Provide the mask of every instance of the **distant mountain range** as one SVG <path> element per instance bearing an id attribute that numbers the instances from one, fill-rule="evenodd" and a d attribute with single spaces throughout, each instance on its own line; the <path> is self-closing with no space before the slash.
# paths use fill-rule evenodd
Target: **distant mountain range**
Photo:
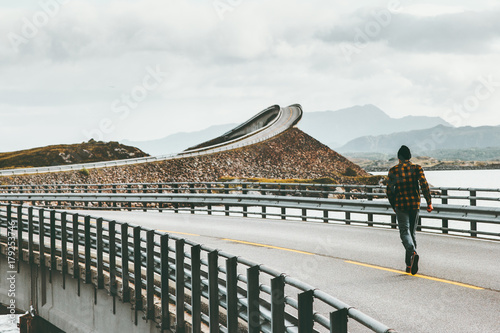
<path id="1" fill-rule="evenodd" d="M 121 140 L 126 145 L 137 147 L 153 156 L 178 153 L 188 148 L 211 139 L 220 136 L 238 125 L 236 124 L 224 124 L 222 125 L 215 125 L 200 131 L 190 132 L 179 132 L 157 140 L 141 141 L 137 141 Z"/>
<path id="2" fill-rule="evenodd" d="M 404 131 L 430 128 L 439 125 L 450 125 L 438 117 L 410 116 L 399 118 L 392 118 L 374 105 L 365 105 L 352 107 L 335 111 L 305 112 L 302 119 L 298 125 L 300 129 L 334 150 L 353 139 L 363 136 L 387 134 Z M 123 144 L 134 146 L 152 155 L 160 155 L 180 152 L 187 148 L 223 134 L 236 126 L 238 124 L 226 124 L 213 126 L 201 131 L 176 133 L 161 139 L 148 141 L 132 141 L 124 140 Z"/>
<path id="3" fill-rule="evenodd" d="M 336 111 L 305 112 L 303 117 L 297 126 L 302 130 L 328 146 L 334 150 L 344 145 L 351 140 L 364 136 L 374 136 L 415 130 L 432 128 L 438 125 L 451 125 L 439 117 L 413 116 L 408 116 L 401 118 L 392 118 L 376 106 L 368 104 L 363 106 L 356 106 Z"/>
<path id="4" fill-rule="evenodd" d="M 414 155 L 428 156 L 441 159 L 463 159 L 484 160 L 499 159 L 498 153 L 500 146 L 500 126 L 462 127 L 457 128 L 448 126 L 439 125 L 432 128 L 375 136 L 365 136 L 357 138 L 338 148 L 337 151 L 344 154 L 359 153 L 375 153 L 390 154 L 394 155 L 401 145 L 405 144 L 413 151 Z"/>
<path id="5" fill-rule="evenodd" d="M 368 104 L 334 111 L 305 112 L 302 119 L 298 125 L 300 129 L 336 151 L 346 156 L 374 159 L 378 156 L 392 157 L 402 144 L 406 144 L 411 148 L 414 155 L 427 156 L 439 159 L 448 160 L 456 159 L 485 161 L 499 159 L 500 143 L 500 126 L 466 127 L 455 128 L 441 118 L 437 117 L 415 116 L 408 116 L 401 118 L 393 118 L 389 116 L 376 106 Z M 224 124 L 210 127 L 201 131 L 176 133 L 161 139 L 148 141 L 122 141 L 127 145 L 137 147 L 152 155 L 161 155 L 180 152 L 187 148 L 221 135 L 238 125 L 236 124 Z"/>

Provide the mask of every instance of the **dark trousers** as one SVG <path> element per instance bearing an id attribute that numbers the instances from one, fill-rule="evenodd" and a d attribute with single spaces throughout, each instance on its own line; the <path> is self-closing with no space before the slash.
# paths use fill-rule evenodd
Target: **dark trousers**
<path id="1" fill-rule="evenodd" d="M 419 210 L 404 211 L 397 208 L 395 210 L 397 218 L 400 235 L 401 240 L 406 251 L 405 259 L 407 266 L 410 266 L 411 260 L 411 255 L 415 252 L 417 247 L 416 236 L 416 231 L 418 224 L 419 214 Z"/>

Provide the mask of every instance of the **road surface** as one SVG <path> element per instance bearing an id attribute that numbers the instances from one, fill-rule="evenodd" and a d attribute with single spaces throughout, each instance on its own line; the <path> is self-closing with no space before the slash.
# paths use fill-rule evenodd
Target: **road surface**
<path id="1" fill-rule="evenodd" d="M 439 332 L 500 332 L 500 270 L 499 266 L 500 242 L 425 233 L 418 233 L 417 237 L 419 253 L 421 257 L 419 274 L 412 276 L 404 273 L 404 250 L 397 230 L 310 222 L 234 217 L 148 212 L 122 212 L 88 211 L 89 215 L 100 216 L 141 225 L 169 232 L 177 236 L 240 256 L 283 272 L 318 288 L 343 301 L 402 333 Z M 367 332 L 368 330 L 350 320 L 350 332 Z"/>

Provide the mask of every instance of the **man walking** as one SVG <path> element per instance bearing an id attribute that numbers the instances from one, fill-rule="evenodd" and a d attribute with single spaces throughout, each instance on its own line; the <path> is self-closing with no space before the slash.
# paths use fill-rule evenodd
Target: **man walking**
<path id="1" fill-rule="evenodd" d="M 421 166 L 410 162 L 411 156 L 410 149 L 404 145 L 398 151 L 399 164 L 393 167 L 389 170 L 388 177 L 387 195 L 392 207 L 396 214 L 401 239 L 406 252 L 405 260 L 406 262 L 406 272 L 415 275 L 418 271 L 419 256 L 416 251 L 416 231 L 418 223 L 420 206 L 420 194 L 419 183 L 427 204 L 427 211 L 431 212 L 433 208 L 431 201 L 429 186 Z"/>

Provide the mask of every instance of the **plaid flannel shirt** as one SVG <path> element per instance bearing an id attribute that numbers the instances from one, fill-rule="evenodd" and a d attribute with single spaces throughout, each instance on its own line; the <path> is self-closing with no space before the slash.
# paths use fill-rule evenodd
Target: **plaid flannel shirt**
<path id="1" fill-rule="evenodd" d="M 409 161 L 403 161 L 389 170 L 387 192 L 388 196 L 391 195 L 393 190 L 391 185 L 395 185 L 394 189 L 396 194 L 394 207 L 405 211 L 420 209 L 420 193 L 419 184 L 425 199 L 429 206 L 431 203 L 431 197 L 428 183 L 425 177 L 423 169 L 420 165 L 414 164 Z"/>

